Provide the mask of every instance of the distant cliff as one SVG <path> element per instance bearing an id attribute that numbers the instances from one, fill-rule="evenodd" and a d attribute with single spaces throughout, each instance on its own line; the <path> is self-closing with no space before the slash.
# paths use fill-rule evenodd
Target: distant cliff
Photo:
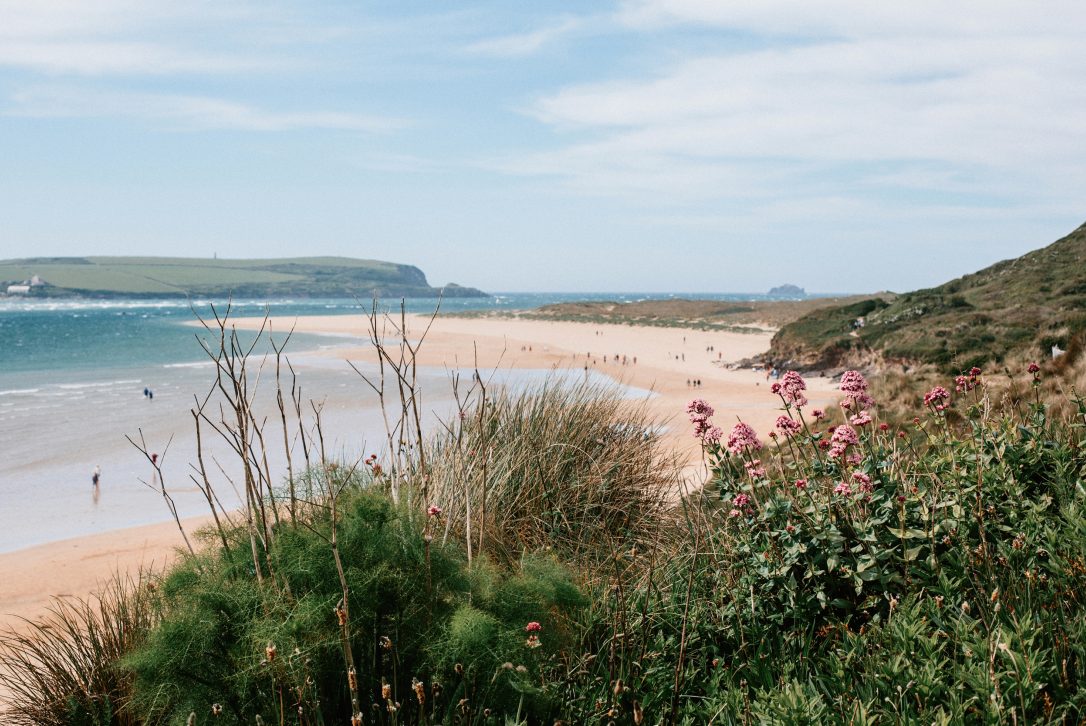
<path id="1" fill-rule="evenodd" d="M 144 298 L 201 296 L 206 297 L 370 297 L 374 295 L 381 297 L 474 297 L 487 295 L 479 290 L 452 284 L 439 288 L 430 286 L 425 275 L 418 267 L 381 261 L 336 257 L 323 257 L 238 260 L 153 257 L 50 257 L 0 261 L 0 292 L 37 297 Z M 26 283 L 35 278 L 41 283 L 32 286 Z"/>

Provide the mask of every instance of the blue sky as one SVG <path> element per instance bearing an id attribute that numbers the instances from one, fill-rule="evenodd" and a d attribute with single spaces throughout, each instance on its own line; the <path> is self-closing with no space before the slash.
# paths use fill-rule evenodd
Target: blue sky
<path id="1" fill-rule="evenodd" d="M 453 281 L 493 290 L 604 291 L 760 291 L 788 281 L 815 291 L 906 290 L 938 283 L 1051 242 L 1086 221 L 1086 49 L 1086 2 L 946 2 L 643 0 L 607 3 L 161 2 L 157 0 L 0 0 L 0 257 L 107 254 L 261 257 L 330 254 L 417 263 L 435 284 Z"/>

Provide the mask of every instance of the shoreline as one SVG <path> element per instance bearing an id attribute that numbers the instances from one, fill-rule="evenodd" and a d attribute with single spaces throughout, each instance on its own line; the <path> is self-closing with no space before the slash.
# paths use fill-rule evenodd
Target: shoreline
<path id="1" fill-rule="evenodd" d="M 604 374 L 617 383 L 652 393 L 644 401 L 650 415 L 667 427 L 666 440 L 687 457 L 692 477 L 701 467 L 700 445 L 690 434 L 684 408 L 691 398 L 703 398 L 716 408 L 715 422 L 726 431 L 740 417 L 763 435 L 771 429 L 780 409 L 762 371 L 726 368 L 724 364 L 747 358 L 767 349 L 771 335 L 646 326 L 510 319 L 437 317 L 419 350 L 419 365 L 435 369 L 524 370 L 588 370 Z M 183 543 L 175 522 L 166 522 L 103 532 L 0 553 L 0 572 L 5 573 L 5 586 L 0 593 L 0 629 L 20 626 L 21 619 L 42 616 L 55 596 L 87 596 L 116 571 L 133 572 L 141 566 L 162 566 L 172 560 Z M 359 342 L 305 354 L 326 357 L 330 364 L 371 361 L 373 356 L 362 314 L 294 317 L 280 316 L 269 318 L 272 329 L 359 338 Z M 813 408 L 831 404 L 839 394 L 827 379 L 811 378 L 808 393 Z M 408 335 L 422 335 L 428 316 L 407 315 Z M 232 322 L 240 329 L 259 328 L 263 318 L 238 318 Z M 207 520 L 206 516 L 182 520 L 189 534 Z"/>

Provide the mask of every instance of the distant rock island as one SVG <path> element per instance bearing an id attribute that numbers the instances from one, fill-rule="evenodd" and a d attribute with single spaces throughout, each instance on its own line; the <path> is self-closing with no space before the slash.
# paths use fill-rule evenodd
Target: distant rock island
<path id="1" fill-rule="evenodd" d="M 768 291 L 767 296 L 770 297 L 795 299 L 798 298 L 806 298 L 807 294 L 803 288 L 790 284 L 785 284 L 780 286 L 774 287 Z"/>
<path id="2" fill-rule="evenodd" d="M 270 298 L 281 297 L 401 297 L 410 298 L 487 296 L 483 291 L 450 283 L 442 288 L 430 286 L 424 273 L 415 266 L 381 261 L 338 257 L 313 257 L 266 259 L 209 259 L 162 257 L 50 257 L 0 260 L 0 292 L 12 297 L 45 298 L 70 297 L 100 298 L 244 297 Z"/>

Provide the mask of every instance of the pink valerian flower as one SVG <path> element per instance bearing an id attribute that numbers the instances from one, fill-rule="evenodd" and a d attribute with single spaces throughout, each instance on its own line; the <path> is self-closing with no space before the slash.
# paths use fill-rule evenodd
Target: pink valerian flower
<path id="1" fill-rule="evenodd" d="M 729 516 L 732 518 L 736 518 L 742 515 L 742 511 L 736 508 L 730 509 Z"/>
<path id="2" fill-rule="evenodd" d="M 890 427 L 888 423 L 884 422 L 880 423 L 878 427 L 880 431 L 884 432 L 889 431 Z"/>
<path id="3" fill-rule="evenodd" d="M 945 387 L 936 386 L 925 395 L 923 401 L 925 405 L 936 407 L 944 401 L 949 400 L 950 394 Z"/>
<path id="4" fill-rule="evenodd" d="M 709 419 L 714 414 L 714 410 L 704 399 L 694 399 L 687 405 L 686 410 L 693 425 L 693 436 L 702 440 L 703 444 L 714 444 L 718 443 L 723 434 L 722 430 L 711 423 Z"/>
<path id="5" fill-rule="evenodd" d="M 864 410 L 849 418 L 851 424 L 856 427 L 862 427 L 872 422 L 872 418 L 867 410 Z"/>
<path id="6" fill-rule="evenodd" d="M 1028 366 L 1027 371 L 1032 374 L 1037 374 L 1040 370 L 1040 366 L 1035 362 L 1031 362 Z"/>
<path id="7" fill-rule="evenodd" d="M 760 459 L 756 459 L 745 465 L 745 468 L 749 476 L 753 479 L 760 479 L 766 477 L 766 469 L 763 467 Z"/>
<path id="8" fill-rule="evenodd" d="M 780 384 L 781 394 L 787 404 L 794 405 L 799 409 L 809 403 L 803 392 L 806 390 L 806 383 L 800 374 L 794 371 L 788 371 L 783 376 Z"/>
<path id="9" fill-rule="evenodd" d="M 710 426 L 702 432 L 700 437 L 705 444 L 715 444 L 719 442 L 723 435 L 722 429 L 717 426 Z"/>
<path id="10" fill-rule="evenodd" d="M 830 455 L 835 458 L 843 456 L 848 446 L 858 444 L 859 440 L 855 430 L 850 426 L 846 425 L 842 425 L 834 428 L 831 440 L 831 448 Z"/>
<path id="11" fill-rule="evenodd" d="M 853 492 L 850 485 L 845 482 L 840 482 L 834 487 L 833 493 L 845 496 L 851 496 Z"/>
<path id="12" fill-rule="evenodd" d="M 797 434 L 802 428 L 801 424 L 788 416 L 781 415 L 776 419 L 776 428 L 785 436 L 791 437 Z"/>
<path id="13" fill-rule="evenodd" d="M 733 506 L 740 508 L 747 506 L 750 502 L 750 497 L 744 493 L 740 493 L 735 496 L 733 500 Z"/>
<path id="14" fill-rule="evenodd" d="M 806 479 L 799 479 L 795 481 L 795 486 L 797 489 L 804 490 L 808 487 L 808 483 Z"/>
<path id="15" fill-rule="evenodd" d="M 540 623 L 535 621 L 530 621 L 525 627 L 525 631 L 529 633 L 538 632 L 542 631 L 542 627 Z"/>
<path id="16" fill-rule="evenodd" d="M 859 482 L 860 490 L 865 493 L 870 493 L 873 489 L 872 480 L 866 473 L 856 471 L 852 473 L 852 479 Z"/>
<path id="17" fill-rule="evenodd" d="M 528 637 L 525 642 L 525 647 L 530 649 L 534 649 L 539 647 L 543 644 L 538 637 L 533 634 Z"/>
<path id="18" fill-rule="evenodd" d="M 862 461 L 862 455 L 858 453 L 854 453 L 846 457 L 847 463 L 851 465 L 859 465 Z"/>
<path id="19" fill-rule="evenodd" d="M 858 408 L 861 407 L 874 405 L 874 401 L 867 392 L 868 384 L 866 380 L 862 374 L 854 370 L 850 370 L 845 372 L 842 376 L 840 384 L 840 389 L 845 395 L 849 399 L 856 404 Z"/>
<path id="20" fill-rule="evenodd" d="M 762 448 L 762 444 L 757 437 L 756 432 L 747 424 L 743 422 L 735 424 L 726 442 L 727 450 L 734 454 L 740 454 L 747 450 L 757 450 Z"/>
<path id="21" fill-rule="evenodd" d="M 427 510 L 428 517 L 440 517 L 443 511 L 442 508 L 435 505 L 431 505 Z"/>
<path id="22" fill-rule="evenodd" d="M 691 421 L 695 422 L 698 420 L 706 420 L 711 417 L 715 412 L 711 405 L 702 399 L 694 399 L 687 405 L 686 410 Z"/>
<path id="23" fill-rule="evenodd" d="M 771 385 L 770 390 L 772 394 L 780 394 L 782 387 L 780 383 L 775 382 Z"/>
<path id="24" fill-rule="evenodd" d="M 815 409 L 812 411 L 812 415 L 816 421 L 821 420 L 825 418 L 825 412 L 821 409 Z"/>

